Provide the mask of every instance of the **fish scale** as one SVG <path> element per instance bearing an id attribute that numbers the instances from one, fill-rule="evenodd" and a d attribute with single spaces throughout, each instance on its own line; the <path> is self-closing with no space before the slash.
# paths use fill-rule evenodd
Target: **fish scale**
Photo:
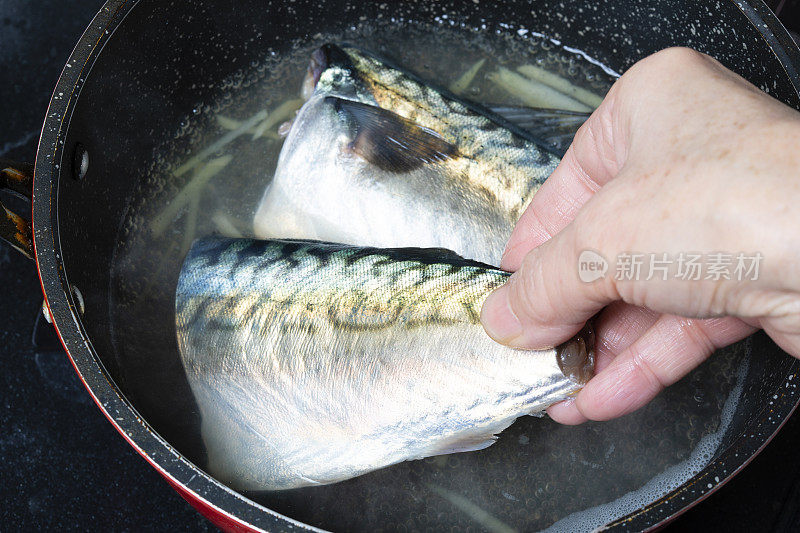
<path id="1" fill-rule="evenodd" d="M 460 151 L 474 161 L 498 166 L 500 173 L 485 168 L 467 169 L 459 173 L 486 190 L 493 191 L 499 201 L 518 218 L 527 206 L 533 194 L 557 165 L 560 160 L 537 144 L 528 140 L 478 113 L 472 111 L 463 104 L 442 94 L 433 88 L 424 86 L 399 70 L 390 69 L 376 59 L 365 56 L 363 52 L 353 48 L 345 48 L 346 52 L 359 72 L 373 72 L 375 77 L 364 77 L 377 104 L 421 125 L 433 129 L 458 146 Z"/>
<path id="2" fill-rule="evenodd" d="M 591 374 L 594 359 L 592 334 L 588 330 L 562 346 L 542 351 L 515 350 L 492 341 L 480 326 L 479 313 L 484 299 L 507 279 L 510 274 L 439 249 L 377 249 L 318 242 L 206 238 L 194 243 L 181 271 L 176 294 L 176 334 L 183 364 L 202 417 L 202 432 L 213 474 L 237 489 L 273 490 L 336 482 L 405 460 L 488 447 L 517 416 L 538 412 L 578 391 Z"/>
<path id="3" fill-rule="evenodd" d="M 413 246 L 449 248 L 462 256 L 497 266 L 513 227 L 543 182 L 557 166 L 560 160 L 534 137 L 485 108 L 422 82 L 411 74 L 356 48 L 326 45 L 313 54 L 306 87 L 315 88 L 293 123 L 281 152 L 274 179 L 265 192 L 254 218 L 254 234 L 260 238 L 307 238 L 366 246 L 391 247 Z"/>

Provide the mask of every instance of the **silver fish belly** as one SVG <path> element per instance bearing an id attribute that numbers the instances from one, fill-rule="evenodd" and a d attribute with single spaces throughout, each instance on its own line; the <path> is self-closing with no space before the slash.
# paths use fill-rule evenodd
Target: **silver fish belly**
<path id="1" fill-rule="evenodd" d="M 254 234 L 261 238 L 307 238 L 378 247 L 420 246 L 449 248 L 462 256 L 497 266 L 513 227 L 540 186 L 558 165 L 559 159 L 527 134 L 485 108 L 427 86 L 412 76 L 358 50 L 327 45 L 314 55 L 309 75 L 314 91 L 296 118 L 283 147 L 272 184 L 268 187 L 254 217 Z"/>
<path id="2" fill-rule="evenodd" d="M 590 330 L 553 350 L 518 351 L 493 342 L 478 322 L 481 305 L 488 294 L 507 280 L 508 274 L 440 250 L 363 248 L 306 241 L 269 241 L 206 239 L 195 243 L 183 266 L 176 293 L 176 328 L 181 357 L 202 417 L 202 434 L 208 453 L 210 474 L 240 490 L 274 490 L 337 482 L 402 461 L 453 452 L 485 448 L 519 416 L 537 412 L 577 392 L 593 371 L 593 337 Z"/>

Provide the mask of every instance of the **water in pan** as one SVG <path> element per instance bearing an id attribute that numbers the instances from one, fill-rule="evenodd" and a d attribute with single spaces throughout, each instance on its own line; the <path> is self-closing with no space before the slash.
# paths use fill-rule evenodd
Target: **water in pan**
<path id="1" fill-rule="evenodd" d="M 126 370 L 115 377 L 135 406 L 163 437 L 202 468 L 205 462 L 196 409 L 185 381 L 176 348 L 173 321 L 173 293 L 181 261 L 193 238 L 212 233 L 250 236 L 253 213 L 275 167 L 282 141 L 277 129 L 298 107 L 299 88 L 311 50 L 325 42 L 343 40 L 387 56 L 441 85 L 451 85 L 481 60 L 486 60 L 463 94 L 481 102 L 521 104 L 520 95 L 496 82 L 501 67 L 513 72 L 526 63 L 540 66 L 596 94 L 603 95 L 615 78 L 614 73 L 579 53 L 538 36 L 534 31 L 516 29 L 497 33 L 450 25 L 445 19 L 437 26 L 407 22 L 378 27 L 365 23 L 344 35 L 319 35 L 267 53 L 265 59 L 220 84 L 218 100 L 198 103 L 194 115 L 187 117 L 172 143 L 159 149 L 138 196 L 144 200 L 131 206 L 121 233 L 113 265 L 111 315 L 118 366 Z M 554 525 L 563 529 L 590 529 L 658 498 L 699 471 L 713 457 L 735 404 L 749 351 L 745 343 L 722 351 L 640 411 L 611 422 L 565 428 L 547 419 L 524 417 L 503 433 L 496 445 L 479 452 L 456 454 L 400 464 L 339 484 L 274 493 L 247 494 L 251 499 L 297 520 L 329 530 L 414 530 L 428 527 L 501 531 L 542 529 Z"/>

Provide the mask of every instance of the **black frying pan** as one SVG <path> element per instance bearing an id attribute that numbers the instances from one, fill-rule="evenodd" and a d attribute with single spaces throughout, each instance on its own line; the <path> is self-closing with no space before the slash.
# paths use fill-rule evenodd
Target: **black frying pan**
<path id="1" fill-rule="evenodd" d="M 170 281 L 175 279 L 181 259 L 180 248 L 161 247 L 135 232 L 131 213 L 145 213 L 150 198 L 180 185 L 158 176 L 158 160 L 165 147 L 191 153 L 191 143 L 175 139 L 199 106 L 211 105 L 231 90 L 230 83 L 263 66 L 267 49 L 283 52 L 292 40 L 311 43 L 319 32 L 347 34 L 351 25 L 385 15 L 379 3 L 242 1 L 235 4 L 210 0 L 174 5 L 152 1 L 109 0 L 78 44 L 57 85 L 42 132 L 32 189 L 34 253 L 51 315 L 73 363 L 96 402 L 120 432 L 182 495 L 223 528 L 284 530 L 304 524 L 333 529 L 490 527 L 473 514 L 477 508 L 518 529 L 536 529 L 579 511 L 588 521 L 622 529 L 645 529 L 665 522 L 709 494 L 748 462 L 765 445 L 795 407 L 797 362 L 760 334 L 712 358 L 705 366 L 659 397 L 654 404 L 619 421 L 573 429 L 538 420 L 521 421 L 504 433 L 500 443 L 483 452 L 450 456 L 443 465 L 432 461 L 411 462 L 332 486 L 273 494 L 236 494 L 204 473 L 205 455 L 199 436 L 199 420 L 175 348 Z M 709 54 L 785 103 L 800 109 L 800 52 L 762 2 L 639 1 L 596 3 L 522 2 L 416 2 L 388 8 L 396 18 L 430 21 L 446 13 L 449 21 L 510 31 L 500 24 L 521 25 L 582 51 L 621 72 L 641 58 L 667 46 L 686 45 Z M 595 507 L 630 495 L 631 491 L 654 481 L 653 461 L 660 468 L 695 460 L 697 472 L 677 487 L 651 487 L 609 510 Z M 2 187 L 29 195 L 31 169 L 4 163 Z M 0 213 L 0 228 L 21 249 L 27 251 L 25 225 Z M 565 497 L 558 492 L 574 480 L 579 475 L 585 490 Z M 711 385 L 725 390 L 717 402 L 703 400 Z M 684 417 L 689 400 L 702 407 L 702 416 Z M 660 449 L 658 444 L 681 437 L 681 447 Z M 711 438 L 709 457 L 693 456 Z M 626 449 L 607 454 L 609 439 Z M 137 246 L 148 253 L 125 255 Z M 585 462 L 564 460 L 572 453 Z M 539 448 L 521 448 L 524 441 Z"/>

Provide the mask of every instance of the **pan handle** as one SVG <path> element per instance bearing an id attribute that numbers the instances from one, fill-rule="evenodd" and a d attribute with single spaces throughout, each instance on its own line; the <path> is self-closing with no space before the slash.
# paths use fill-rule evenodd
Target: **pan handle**
<path id="1" fill-rule="evenodd" d="M 31 223 L 6 208 L 0 200 L 0 239 L 4 240 L 27 257 L 33 259 L 33 247 Z M 0 191 L 6 190 L 17 194 L 30 201 L 32 196 L 33 176 L 33 165 L 17 163 L 0 158 Z"/>

